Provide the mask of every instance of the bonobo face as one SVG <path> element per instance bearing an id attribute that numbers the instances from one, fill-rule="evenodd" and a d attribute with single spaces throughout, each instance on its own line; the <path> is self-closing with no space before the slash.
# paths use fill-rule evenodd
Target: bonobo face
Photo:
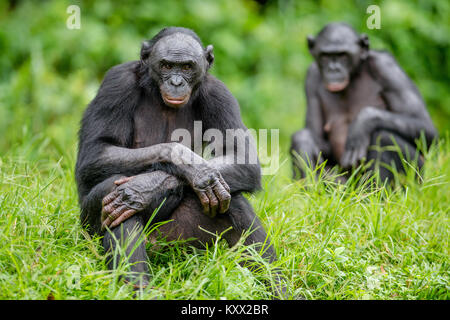
<path id="1" fill-rule="evenodd" d="M 161 39 L 154 45 L 149 60 L 151 64 L 152 76 L 158 83 L 162 99 L 167 106 L 175 108 L 179 108 L 187 104 L 191 96 L 193 88 L 202 80 L 206 73 L 208 66 L 208 62 L 205 56 L 205 52 L 199 42 L 189 35 L 181 33 L 175 33 Z"/>
<path id="2" fill-rule="evenodd" d="M 347 52 L 324 52 L 320 53 L 318 61 L 324 83 L 327 89 L 332 92 L 342 91 L 347 87 L 350 81 L 351 60 Z"/>
<path id="3" fill-rule="evenodd" d="M 366 58 L 368 50 L 368 39 L 366 35 L 359 36 L 350 26 L 340 23 L 333 23 L 328 25 L 318 34 L 317 38 L 308 37 L 308 44 L 311 53 L 316 60 L 319 67 L 323 82 L 327 90 L 334 92 L 338 92 L 344 90 L 350 82 L 351 76 L 360 64 L 362 60 Z"/>

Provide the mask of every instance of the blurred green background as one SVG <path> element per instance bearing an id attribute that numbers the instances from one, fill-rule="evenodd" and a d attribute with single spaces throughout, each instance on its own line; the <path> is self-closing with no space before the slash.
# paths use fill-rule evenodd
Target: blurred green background
<path id="1" fill-rule="evenodd" d="M 450 1 L 430 1 L 332 1 L 268 1 L 263 5 L 253 0 L 191 1 L 159 1 L 0 1 L 0 137 L 0 154 L 10 153 L 29 159 L 43 151 L 51 158 L 58 159 L 62 156 L 74 160 L 77 142 L 77 131 L 83 110 L 95 94 L 106 71 L 114 65 L 138 58 L 141 42 L 152 37 L 164 26 L 181 26 L 191 28 L 198 33 L 205 45 L 214 44 L 216 60 L 211 72 L 225 83 L 240 103 L 244 122 L 250 128 L 280 128 L 281 151 L 287 152 L 290 134 L 303 126 L 305 113 L 304 78 L 312 59 L 308 52 L 305 39 L 308 34 L 316 34 L 327 22 L 344 21 L 369 35 L 372 48 L 390 50 L 421 91 L 433 119 L 442 136 L 450 126 L 449 63 Z M 81 9 L 81 30 L 71 30 L 66 27 L 67 6 L 77 4 Z M 370 4 L 378 4 L 381 9 L 381 29 L 369 30 L 366 25 L 369 14 L 365 11 Z"/>

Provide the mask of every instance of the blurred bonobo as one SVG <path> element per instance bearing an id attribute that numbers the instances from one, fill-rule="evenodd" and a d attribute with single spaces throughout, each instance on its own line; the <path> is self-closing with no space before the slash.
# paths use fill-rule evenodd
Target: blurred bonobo
<path id="1" fill-rule="evenodd" d="M 96 96 L 86 109 L 81 124 L 76 172 L 82 223 L 91 234 L 104 234 L 103 244 L 106 251 L 113 251 L 117 245 L 116 238 L 122 246 L 128 239 L 126 250 L 132 271 L 125 279 L 137 286 L 148 285 L 149 278 L 145 242 L 137 242 L 153 212 L 161 205 L 151 223 L 173 220 L 159 227 L 157 234 L 169 240 L 197 238 L 190 244 L 198 246 L 214 240 L 214 236 L 198 227 L 215 234 L 225 232 L 223 236 L 230 246 L 234 245 L 246 230 L 252 231 L 244 244 L 255 244 L 261 248 L 263 257 L 271 262 L 276 259 L 275 252 L 251 206 L 241 193 L 257 191 L 260 187 L 261 171 L 259 161 L 236 163 L 237 142 L 247 130 L 241 119 L 238 103 L 223 83 L 208 73 L 214 59 L 212 45 L 204 48 L 198 36 L 192 30 L 176 27 L 162 29 L 154 38 L 142 44 L 140 60 L 126 63 L 111 68 L 107 73 Z M 208 161 L 193 151 L 194 140 L 190 146 L 171 140 L 172 135 L 176 129 L 186 130 L 195 139 L 194 121 L 201 121 L 202 129 L 201 135 L 209 129 L 216 129 L 223 133 L 231 129 L 238 129 L 232 144 L 228 143 Z M 253 144 L 246 143 L 244 159 L 257 152 Z M 109 261 L 110 269 L 115 267 L 123 257 L 117 256 Z M 155 232 L 150 234 L 150 240 L 155 240 Z"/>
<path id="2" fill-rule="evenodd" d="M 304 177 L 305 173 L 304 163 L 309 163 L 313 167 L 327 158 L 326 169 L 338 165 L 346 169 L 358 165 L 364 157 L 367 161 L 373 160 L 369 166 L 370 170 L 378 170 L 381 181 L 394 179 L 390 168 L 394 167 L 401 173 L 404 169 L 401 159 L 416 160 L 419 168 L 423 166 L 423 158 L 419 153 L 415 142 L 423 132 L 427 146 L 438 136 L 423 101 L 417 88 L 389 53 L 369 49 L 369 41 L 367 35 L 358 35 L 353 28 L 343 23 L 331 23 L 324 27 L 316 37 L 308 36 L 308 47 L 315 61 L 308 69 L 305 87 L 307 102 L 306 127 L 292 135 L 291 152 L 293 156 L 294 177 Z M 395 145 L 399 146 L 402 154 L 390 147 Z"/>

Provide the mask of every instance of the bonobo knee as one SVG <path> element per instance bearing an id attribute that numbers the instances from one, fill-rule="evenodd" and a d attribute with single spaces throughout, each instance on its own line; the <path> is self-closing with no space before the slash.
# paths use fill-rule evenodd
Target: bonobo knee
<path id="1" fill-rule="evenodd" d="M 311 131 L 308 129 L 301 129 L 293 134 L 291 137 L 291 150 L 295 150 L 298 152 L 299 150 L 303 150 L 303 149 L 314 141 L 313 138 Z"/>

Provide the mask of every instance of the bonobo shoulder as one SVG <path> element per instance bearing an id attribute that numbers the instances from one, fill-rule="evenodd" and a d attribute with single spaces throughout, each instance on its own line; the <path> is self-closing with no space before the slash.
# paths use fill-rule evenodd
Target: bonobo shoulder
<path id="1" fill-rule="evenodd" d="M 397 63 L 395 59 L 392 54 L 387 51 L 383 50 L 370 50 L 367 58 L 369 63 L 373 66 L 375 67 L 388 66 L 392 66 L 393 64 L 397 65 Z"/>
<path id="2" fill-rule="evenodd" d="M 369 65 L 370 70 L 375 77 L 381 79 L 379 80 L 384 80 L 389 77 L 389 74 L 399 66 L 395 59 L 390 53 L 386 51 L 370 50 L 367 58 L 367 62 Z"/>
<path id="3" fill-rule="evenodd" d="M 307 74 L 307 80 L 319 80 L 320 76 L 320 71 L 318 66 L 316 62 L 314 62 L 308 67 Z"/>
<path id="4" fill-rule="evenodd" d="M 219 102 L 226 102 L 230 100 L 230 99 L 237 103 L 237 101 L 229 90 L 224 83 L 212 75 L 207 74 L 202 84 L 201 96 L 207 104 L 213 104 Z"/>
<path id="5" fill-rule="evenodd" d="M 139 96 L 138 92 L 139 88 L 138 81 L 137 72 L 139 65 L 139 61 L 133 61 L 114 66 L 107 71 L 96 96 L 89 105 L 89 109 L 103 110 L 104 108 L 108 109 L 112 109 L 126 101 L 125 105 L 130 106 Z"/>
<path id="6" fill-rule="evenodd" d="M 316 92 L 318 85 L 320 82 L 321 77 L 319 68 L 316 62 L 313 62 L 308 68 L 306 78 L 304 83 L 306 92 L 308 94 L 313 94 Z"/>
<path id="7" fill-rule="evenodd" d="M 102 84 L 100 88 L 105 86 L 112 87 L 117 87 L 118 91 L 120 91 L 131 86 L 135 85 L 137 82 L 137 72 L 139 65 L 139 61 L 132 61 L 124 63 L 112 67 L 107 71 L 103 80 Z M 117 93 L 117 91 L 109 92 L 110 93 Z"/>
<path id="8" fill-rule="evenodd" d="M 202 84 L 199 97 L 197 101 L 197 105 L 202 114 L 202 118 L 204 122 L 205 128 L 227 129 L 232 128 L 243 128 L 245 127 L 242 122 L 240 112 L 240 108 L 237 100 L 227 88 L 223 82 L 211 75 L 207 74 Z"/>
<path id="9" fill-rule="evenodd" d="M 208 75 L 207 73 L 203 82 L 203 89 L 204 89 L 209 93 L 214 93 L 215 91 L 228 90 L 223 82 L 214 76 L 208 73 Z"/>

